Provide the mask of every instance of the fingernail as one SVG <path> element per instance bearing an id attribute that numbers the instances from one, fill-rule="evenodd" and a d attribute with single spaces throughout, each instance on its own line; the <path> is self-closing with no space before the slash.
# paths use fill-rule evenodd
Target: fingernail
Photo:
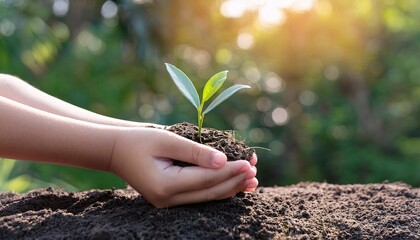
<path id="1" fill-rule="evenodd" d="M 248 189 L 255 189 L 257 187 L 258 183 L 258 181 L 254 178 L 250 179 L 249 179 L 244 182 L 245 187 L 246 186 L 245 188 Z"/>
<path id="2" fill-rule="evenodd" d="M 256 188 L 248 188 L 244 190 L 245 193 L 249 193 L 254 192 Z"/>
<path id="3" fill-rule="evenodd" d="M 225 154 L 224 154 L 220 152 L 214 152 L 213 151 L 211 160 L 213 165 L 217 167 L 219 167 L 223 166 L 226 162 L 227 160 Z"/>

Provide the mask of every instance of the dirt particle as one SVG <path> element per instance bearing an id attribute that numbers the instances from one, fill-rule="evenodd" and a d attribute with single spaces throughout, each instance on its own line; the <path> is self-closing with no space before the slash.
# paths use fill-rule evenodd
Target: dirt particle
<path id="1" fill-rule="evenodd" d="M 310 214 L 306 211 L 305 211 L 303 212 L 302 213 L 302 217 L 308 219 L 310 218 Z"/>

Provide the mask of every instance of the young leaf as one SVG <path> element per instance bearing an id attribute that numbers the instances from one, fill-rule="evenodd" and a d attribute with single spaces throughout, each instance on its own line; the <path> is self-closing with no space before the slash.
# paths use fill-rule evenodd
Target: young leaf
<path id="1" fill-rule="evenodd" d="M 186 74 L 176 67 L 168 63 L 165 63 L 167 70 L 172 78 L 174 82 L 183 95 L 198 109 L 199 108 L 200 102 L 198 94 L 194 86 L 191 81 Z"/>
<path id="2" fill-rule="evenodd" d="M 235 85 L 228 88 L 221 93 L 206 109 L 203 113 L 204 114 L 208 113 L 222 102 L 228 98 L 232 95 L 239 90 L 246 88 L 250 88 L 250 86 L 246 85 Z"/>
<path id="3" fill-rule="evenodd" d="M 202 100 L 203 104 L 205 102 L 213 96 L 220 88 L 223 84 L 227 77 L 227 72 L 229 71 L 225 70 L 227 71 L 223 71 L 216 74 L 208 80 L 203 90 Z"/>

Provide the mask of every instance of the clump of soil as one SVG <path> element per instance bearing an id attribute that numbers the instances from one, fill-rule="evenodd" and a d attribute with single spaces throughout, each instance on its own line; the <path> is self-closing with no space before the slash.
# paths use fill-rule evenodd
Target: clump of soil
<path id="1" fill-rule="evenodd" d="M 232 131 L 226 131 L 218 130 L 210 128 L 202 128 L 201 140 L 199 137 L 198 130 L 197 126 L 187 122 L 183 122 L 168 127 L 167 130 L 168 130 L 193 141 L 207 145 L 216 149 L 226 154 L 228 161 L 245 160 L 250 160 L 250 159 L 255 151 L 254 149 L 249 147 L 243 142 L 236 139 L 232 133 Z M 174 164 L 181 166 L 188 166 L 192 164 L 190 164 L 178 161 L 175 161 Z"/>
<path id="2" fill-rule="evenodd" d="M 286 187 L 259 188 L 253 193 L 246 194 L 242 193 L 229 199 L 193 205 L 188 205 L 166 209 L 156 209 L 132 189 L 118 190 L 94 190 L 82 192 L 67 192 L 51 188 L 32 191 L 26 194 L 8 193 L 0 193 L 0 239 L 287 239 L 420 239 L 420 190 L 401 183 L 390 183 L 358 185 L 337 185 L 322 183 L 302 183 Z"/>

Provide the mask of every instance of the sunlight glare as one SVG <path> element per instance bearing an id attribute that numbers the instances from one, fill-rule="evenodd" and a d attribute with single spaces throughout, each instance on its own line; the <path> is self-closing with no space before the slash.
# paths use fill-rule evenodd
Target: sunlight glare
<path id="1" fill-rule="evenodd" d="M 297 12 L 301 12 L 308 11 L 315 5 L 315 1 L 317 0 L 295 0 L 292 6 L 291 5 L 291 9 Z"/>
<path id="2" fill-rule="evenodd" d="M 260 143 L 264 141 L 265 135 L 265 133 L 263 129 L 259 128 L 254 128 L 250 130 L 249 131 L 249 138 L 252 142 L 256 143 Z"/>
<path id="3" fill-rule="evenodd" d="M 67 0 L 55 0 L 53 3 L 53 11 L 54 15 L 58 17 L 62 17 L 66 15 L 69 9 L 69 1 Z"/>
<path id="4" fill-rule="evenodd" d="M 303 12 L 308 11 L 314 7 L 318 0 L 225 0 L 220 7 L 220 11 L 223 16 L 227 18 L 239 18 L 243 16 L 245 12 L 249 11 L 252 12 L 256 12 L 258 15 L 258 20 L 259 24 L 263 27 L 272 27 L 280 25 L 284 23 L 286 19 L 286 15 L 285 11 Z"/>
<path id="5" fill-rule="evenodd" d="M 104 18 L 109 19 L 113 18 L 117 15 L 118 11 L 118 7 L 117 4 L 110 0 L 108 0 L 102 5 L 101 10 L 101 14 Z"/>
<path id="6" fill-rule="evenodd" d="M 243 130 L 247 129 L 250 125 L 251 121 L 250 117 L 246 114 L 241 114 L 237 116 L 236 116 L 233 122 L 235 129 Z"/>
<path id="7" fill-rule="evenodd" d="M 290 8 L 293 4 L 296 1 L 294 0 L 267 0 L 266 3 L 268 5 L 274 6 L 285 9 L 286 8 Z"/>
<path id="8" fill-rule="evenodd" d="M 242 16 L 245 11 L 247 6 L 242 2 L 239 0 L 226 0 L 228 1 L 224 1 L 220 8 L 220 10 L 223 16 L 229 18 L 238 18 Z"/>
<path id="9" fill-rule="evenodd" d="M 249 81 L 253 83 L 257 83 L 261 78 L 261 74 L 260 70 L 256 67 L 247 67 L 244 71 L 245 76 Z"/>
<path id="10" fill-rule="evenodd" d="M 285 124 L 288 122 L 289 118 L 289 117 L 288 113 L 286 109 L 282 107 L 278 107 L 274 109 L 272 113 L 272 119 L 276 125 L 280 126 Z"/>
<path id="11" fill-rule="evenodd" d="M 246 32 L 238 35 L 237 40 L 237 45 L 242 49 L 250 49 L 254 44 L 254 40 L 253 36 L 249 33 L 247 33 Z"/>
<path id="12" fill-rule="evenodd" d="M 277 74 L 273 73 L 269 73 L 265 79 L 264 84 L 264 88 L 267 92 L 272 93 L 276 93 L 280 92 L 283 88 L 283 81 Z"/>
<path id="13" fill-rule="evenodd" d="M 258 19 L 260 24 L 264 27 L 269 27 L 273 26 L 280 25 L 285 22 L 286 18 L 284 12 L 279 8 L 274 8 L 273 6 L 267 5 L 263 5 L 265 6 L 260 7 L 258 11 Z"/>

